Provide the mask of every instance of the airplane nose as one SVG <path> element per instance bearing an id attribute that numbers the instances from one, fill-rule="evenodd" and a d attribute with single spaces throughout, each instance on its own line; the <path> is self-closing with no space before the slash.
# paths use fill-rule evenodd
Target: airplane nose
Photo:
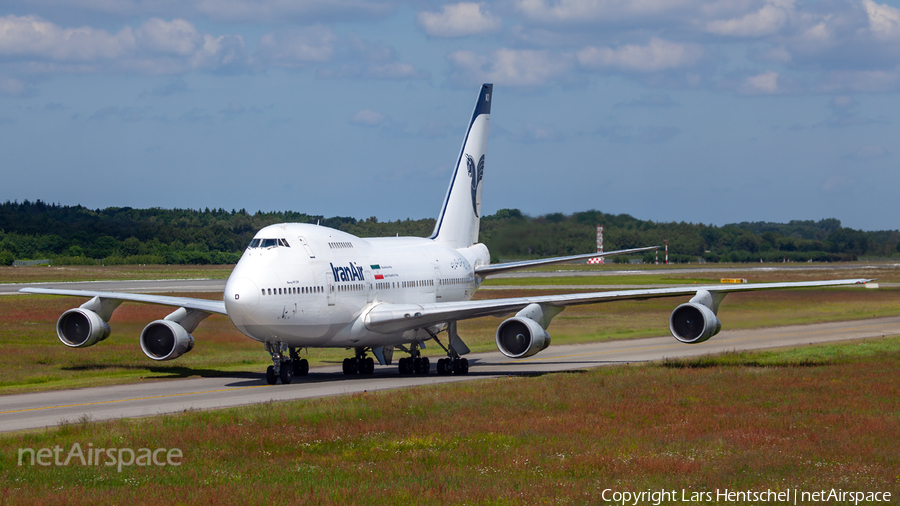
<path id="1" fill-rule="evenodd" d="M 224 300 L 229 316 L 249 316 L 255 311 L 259 303 L 260 293 L 259 289 L 254 282 L 246 278 L 240 277 L 238 278 L 229 278 L 226 283 L 224 295 Z"/>

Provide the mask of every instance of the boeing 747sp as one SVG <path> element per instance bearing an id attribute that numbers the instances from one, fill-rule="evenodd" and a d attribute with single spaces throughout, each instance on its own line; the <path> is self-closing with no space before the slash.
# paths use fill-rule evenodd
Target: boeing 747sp
<path id="1" fill-rule="evenodd" d="M 552 319 L 568 306 L 621 300 L 690 295 L 691 299 L 675 308 L 668 321 L 672 335 L 683 343 L 702 343 L 718 333 L 721 327 L 716 311 L 727 292 L 840 285 L 866 283 L 865 279 L 644 289 L 484 300 L 471 300 L 486 276 L 531 267 L 648 250 L 654 247 L 492 265 L 487 247 L 478 241 L 486 147 L 492 100 L 492 84 L 482 85 L 436 225 L 431 237 L 360 238 L 328 227 L 295 223 L 267 226 L 256 234 L 226 282 L 223 301 L 136 294 L 54 289 L 25 288 L 22 292 L 91 297 L 87 302 L 62 314 L 57 323 L 57 336 L 67 347 L 80 348 L 94 345 L 110 336 L 109 318 L 122 301 L 149 303 L 178 307 L 169 316 L 146 325 L 140 336 L 141 349 L 151 360 L 173 360 L 194 348 L 192 333 L 204 318 L 214 313 L 226 315 L 243 334 L 263 344 L 273 361 L 266 374 L 268 384 L 290 383 L 294 375 L 307 375 L 309 364 L 296 353 L 303 348 L 353 348 L 354 356 L 344 360 L 344 374 L 373 374 L 375 362 L 390 366 L 395 349 L 409 355 L 399 360 L 400 374 L 427 374 L 431 369 L 430 361 L 418 352 L 427 340 L 435 340 L 448 354 L 436 363 L 437 374 L 467 374 L 470 365 L 464 356 L 470 351 L 456 331 L 458 321 L 489 315 L 513 315 L 499 325 L 494 336 L 500 352 L 513 359 L 529 357 L 549 347 L 551 339 L 547 331 Z"/>

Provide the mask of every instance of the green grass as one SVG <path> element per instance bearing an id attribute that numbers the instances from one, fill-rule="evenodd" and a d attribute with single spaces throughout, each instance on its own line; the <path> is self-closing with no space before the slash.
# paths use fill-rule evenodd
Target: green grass
<path id="1" fill-rule="evenodd" d="M 24 283 L 123 280 L 193 279 L 227 279 L 233 269 L 234 265 L 180 266 L 158 265 L 124 265 L 122 266 L 46 266 L 12 267 L 0 266 L 0 283 Z"/>
<path id="2" fill-rule="evenodd" d="M 145 325 L 170 313 L 172 308 L 126 303 L 118 308 L 110 321 L 112 336 L 90 348 L 72 349 L 62 346 L 55 334 L 55 322 L 63 312 L 84 302 L 79 298 L 26 295 L 0 298 L 0 394 L 107 385 L 162 379 L 210 376 L 237 371 L 262 372 L 271 362 L 261 344 L 240 334 L 225 316 L 213 316 L 203 321 L 194 334 L 197 343 L 191 352 L 173 361 L 158 363 L 146 358 L 140 350 L 138 336 Z M 768 326 L 858 319 L 896 315 L 900 300 L 900 289 L 886 288 L 875 290 L 854 287 L 807 290 L 759 292 L 728 295 L 718 311 L 724 329 L 742 329 Z M 548 330 L 554 345 L 668 335 L 668 317 L 676 305 L 688 299 L 678 298 L 618 302 L 570 307 L 555 318 Z M 489 317 L 459 322 L 459 333 L 474 352 L 495 351 L 494 333 L 502 318 Z M 352 353 L 343 349 L 316 349 L 302 352 L 312 365 L 337 364 Z M 486 290 L 478 292 L 477 298 L 513 297 L 536 294 L 534 290 Z M 437 358 L 444 353 L 438 346 L 430 344 L 424 354 Z M 216 298 L 218 294 L 178 294 L 184 296 Z M 567 293 L 558 289 L 537 293 Z"/>
<path id="3" fill-rule="evenodd" d="M 165 502 L 232 504 L 262 503 L 367 504 L 599 504 L 604 490 L 635 491 L 667 489 L 694 491 L 779 489 L 888 491 L 900 494 L 900 454 L 895 438 L 900 428 L 900 383 L 895 380 L 900 361 L 900 337 L 684 360 L 683 365 L 703 360 L 703 366 L 674 366 L 672 362 L 470 382 L 404 390 L 96 423 L 82 419 L 55 429 L 0 435 L 0 496 L 5 504 L 99 503 L 154 504 Z M 180 448 L 185 455 L 180 467 L 125 467 L 120 474 L 114 467 L 16 465 L 18 448 L 70 448 L 73 443 L 98 448 Z"/>
<path id="4" fill-rule="evenodd" d="M 570 276 L 524 278 L 503 278 L 487 279 L 482 286 L 531 286 L 554 285 L 651 285 L 660 284 L 667 285 L 690 284 L 719 284 L 721 278 L 702 278 L 686 276 L 673 276 L 670 272 L 660 274 L 632 275 Z"/>

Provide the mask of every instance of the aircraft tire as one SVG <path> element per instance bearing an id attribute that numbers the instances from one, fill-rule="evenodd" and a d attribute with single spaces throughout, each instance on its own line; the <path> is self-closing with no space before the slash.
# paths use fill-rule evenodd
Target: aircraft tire
<path id="1" fill-rule="evenodd" d="M 293 376 L 304 376 L 308 375 L 309 369 L 309 364 L 307 359 L 303 359 L 299 360 L 293 360 Z"/>
<path id="2" fill-rule="evenodd" d="M 277 380 L 277 378 L 274 370 L 274 366 L 268 366 L 267 370 L 266 371 L 266 378 L 267 384 L 272 385 L 276 384 Z"/>
<path id="3" fill-rule="evenodd" d="M 282 384 L 286 385 L 291 383 L 293 376 L 293 366 L 292 361 L 288 361 L 282 363 L 280 370 L 280 377 Z"/>

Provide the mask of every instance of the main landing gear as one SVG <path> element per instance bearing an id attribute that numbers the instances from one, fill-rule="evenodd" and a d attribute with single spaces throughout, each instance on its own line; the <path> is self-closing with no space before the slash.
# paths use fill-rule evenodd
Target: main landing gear
<path id="1" fill-rule="evenodd" d="M 264 347 L 270 354 L 273 361 L 273 365 L 268 367 L 266 373 L 266 380 L 269 385 L 275 385 L 280 378 L 282 384 L 290 384 L 294 376 L 307 376 L 309 369 L 309 364 L 307 360 L 300 358 L 295 347 L 290 347 L 285 343 L 270 343 L 266 342 Z M 288 355 L 286 358 L 284 351 L 288 351 Z"/>
<path id="2" fill-rule="evenodd" d="M 436 334 L 429 331 L 428 332 L 437 344 L 448 354 L 448 358 L 439 359 L 437 363 L 437 371 L 438 375 L 464 375 L 468 374 L 469 368 L 469 364 L 468 359 L 461 357 L 459 353 L 452 347 L 453 339 L 450 340 L 451 346 L 449 349 L 445 347 Z M 455 335 L 455 323 L 452 323 L 450 331 Z M 464 353 L 468 352 L 467 348 Z"/>
<path id="3" fill-rule="evenodd" d="M 367 348 L 355 348 L 356 357 L 344 359 L 342 366 L 343 372 L 346 375 L 370 375 L 374 373 L 374 358 L 366 356 Z"/>
<path id="4" fill-rule="evenodd" d="M 399 371 L 400 375 L 427 374 L 430 372 L 430 362 L 429 358 L 421 356 L 418 343 L 413 343 L 410 350 L 400 347 L 412 356 L 399 359 Z M 461 375 L 468 374 L 469 365 L 467 359 L 461 357 L 452 350 L 446 349 L 435 334 L 431 334 L 432 338 L 447 352 L 449 356 L 438 360 L 436 370 L 439 375 L 449 375 L 454 374 Z"/>

